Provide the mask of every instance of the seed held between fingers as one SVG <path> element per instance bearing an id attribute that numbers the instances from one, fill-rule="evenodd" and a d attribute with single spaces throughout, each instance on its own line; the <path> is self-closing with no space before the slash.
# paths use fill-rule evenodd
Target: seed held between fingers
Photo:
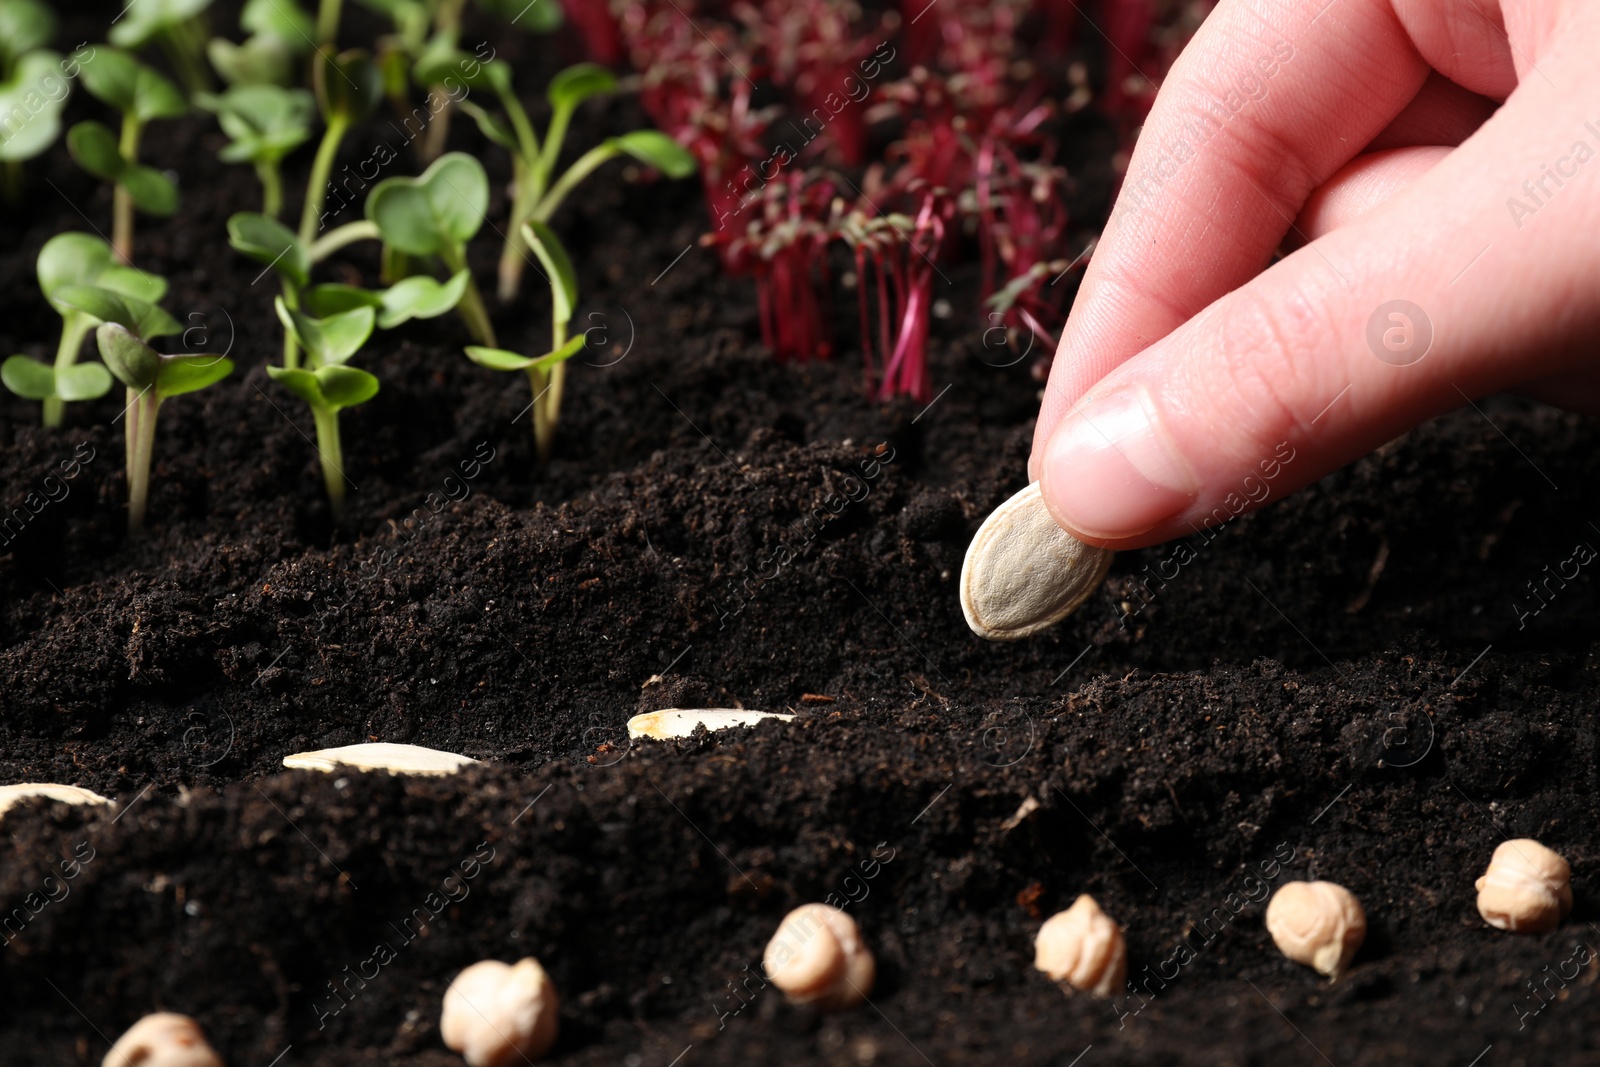
<path id="1" fill-rule="evenodd" d="M 875 960 L 862 942 L 855 921 L 840 909 L 825 904 L 813 903 L 797 908 L 785 917 L 764 952 L 763 968 L 767 976 L 794 1004 L 810 1004 L 824 1010 L 840 1010 L 856 1005 L 869 996 L 875 976 Z"/>
<path id="2" fill-rule="evenodd" d="M 1503 842 L 1495 850 L 1485 874 L 1476 880 L 1478 910 L 1485 921 L 1498 929 L 1521 933 L 1541 933 L 1554 929 L 1573 907 L 1569 864 L 1561 855 L 1532 839 L 1515 839 Z"/>
<path id="3" fill-rule="evenodd" d="M 488 959 L 467 967 L 453 980 L 443 999 L 440 1032 L 446 1046 L 463 1055 L 469 1067 L 506 1067 L 538 1059 L 554 1045 L 558 1032 L 559 1006 L 555 987 L 538 961 L 530 957 L 512 965 Z"/>
<path id="4" fill-rule="evenodd" d="M 1069 909 L 1055 914 L 1043 924 L 1036 937 L 1035 967 L 1059 984 L 1066 985 L 1106 998 L 1125 983 L 1127 966 L 1125 941 L 1122 929 L 1102 910 L 1091 896 L 1082 893 Z"/>
<path id="5" fill-rule="evenodd" d="M 1286 883 L 1273 896 L 1265 913 L 1265 925 L 1278 948 L 1289 959 L 1311 967 L 1334 980 L 1342 973 L 1362 944 L 1367 928 L 1366 917 L 1358 900 L 1344 887 L 1327 881 L 1297 882 Z"/>
<path id="6" fill-rule="evenodd" d="M 1034 482 L 1001 504 L 980 527 L 968 549 L 960 578 L 960 595 L 963 612 L 971 629 L 979 636 L 994 641 L 1018 641 L 1053 625 L 1077 609 L 1103 581 L 1114 553 L 1082 542 L 1060 528 L 1047 509 L 1038 482 Z"/>
<path id="7" fill-rule="evenodd" d="M 144 1016 L 119 1038 L 102 1061 L 102 1067 L 224 1067 L 223 1062 L 207 1042 L 198 1024 L 191 1018 L 182 1014 L 163 1012 Z"/>

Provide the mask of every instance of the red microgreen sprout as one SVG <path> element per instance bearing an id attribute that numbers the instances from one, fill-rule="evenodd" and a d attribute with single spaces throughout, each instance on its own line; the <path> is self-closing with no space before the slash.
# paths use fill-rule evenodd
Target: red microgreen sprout
<path id="1" fill-rule="evenodd" d="M 79 122 L 67 134 L 68 148 L 81 167 L 93 175 L 114 183 L 112 245 L 125 263 L 132 263 L 135 207 L 148 214 L 168 217 L 176 211 L 178 200 L 176 185 L 162 173 L 138 162 L 138 149 L 144 125 L 155 119 L 175 117 L 184 114 L 188 107 L 181 93 L 170 81 L 124 52 L 102 46 L 93 61 L 83 65 L 81 75 L 88 92 L 123 113 L 120 138 L 98 121 Z"/>
<path id="2" fill-rule="evenodd" d="M 586 334 L 568 338 L 567 332 L 578 298 L 577 277 L 569 256 L 553 231 L 543 223 L 531 220 L 524 224 L 523 242 L 538 257 L 550 282 L 552 301 L 552 349 L 539 357 L 529 357 L 494 347 L 469 346 L 465 353 L 476 363 L 492 370 L 525 372 L 529 381 L 536 453 L 540 463 L 547 462 L 553 449 L 565 379 L 565 362 L 585 346 Z"/>
<path id="3" fill-rule="evenodd" d="M 129 534 L 136 535 L 143 531 L 148 498 L 151 460 L 160 405 L 171 397 L 203 389 L 228 376 L 234 365 L 226 358 L 203 354 L 162 355 L 156 352 L 125 326 L 108 318 L 95 332 L 102 359 L 111 373 L 127 387 L 126 439 L 126 471 L 129 490 Z"/>
<path id="4" fill-rule="evenodd" d="M 111 246 L 96 236 L 76 232 L 60 234 L 46 242 L 36 262 L 40 290 L 62 318 L 62 329 L 53 366 L 17 354 L 0 363 L 0 379 L 15 395 L 42 401 L 44 426 L 60 426 L 65 403 L 98 398 L 111 390 L 112 379 L 104 367 L 98 363 L 77 364 L 84 339 L 102 320 L 92 313 L 93 294 L 85 295 L 82 290 L 101 290 L 125 299 L 125 304 L 153 336 L 179 332 L 179 324 L 154 305 L 166 292 L 166 282 L 159 277 L 117 264 Z"/>

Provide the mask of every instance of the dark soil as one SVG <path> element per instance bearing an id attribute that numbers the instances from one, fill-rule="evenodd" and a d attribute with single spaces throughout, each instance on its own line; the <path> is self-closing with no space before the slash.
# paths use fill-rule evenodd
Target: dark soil
<path id="1" fill-rule="evenodd" d="M 613 165 L 563 215 L 590 311 L 611 334 L 572 375 L 558 456 L 546 470 L 533 465 L 523 382 L 467 363 L 453 318 L 382 333 L 358 360 L 384 380 L 379 398 L 345 417 L 351 508 L 336 529 L 323 502 L 305 413 L 264 375 L 281 337 L 259 271 L 226 248 L 225 218 L 257 203 L 253 176 L 213 162 L 222 134 L 199 117 L 151 127 L 144 156 L 180 174 L 185 204 L 176 221 L 140 220 L 139 257 L 173 282 L 167 307 L 233 345 L 234 378 L 163 408 L 150 536 L 126 542 L 118 399 L 72 407 L 65 432 L 43 432 L 33 404 L 0 399 L 0 500 L 8 514 L 76 454 L 69 495 L 24 523 L 0 554 L 0 781 L 74 782 L 120 799 L 115 813 L 33 804 L 3 822 L 0 1060 L 8 1064 L 98 1064 L 111 1038 L 152 1009 L 194 1014 L 231 1064 L 453 1064 L 436 1033 L 441 996 L 454 972 L 476 959 L 539 956 L 565 998 L 556 1063 L 676 1064 L 1539 1064 L 1600 1062 L 1594 964 L 1561 985 L 1579 943 L 1600 944 L 1596 582 L 1587 569 L 1538 601 L 1529 590 L 1600 533 L 1592 503 L 1600 462 L 1596 423 L 1503 399 L 1439 419 L 1306 490 L 1225 527 L 1139 612 L 1134 583 L 1174 547 L 1121 555 L 1106 586 L 1063 626 L 1020 645 L 982 644 L 964 626 L 954 588 L 966 542 L 985 513 L 1021 484 L 1038 392 L 1027 365 L 990 366 L 972 273 L 954 267 L 932 354 L 934 405 L 869 402 L 846 334 L 839 362 L 780 367 L 760 346 L 752 292 L 691 243 L 708 227 L 693 184 L 641 184 Z M 833 1017 L 791 1007 L 755 977 L 763 946 L 786 908 L 846 896 L 881 964 L 871 1006 Z M 57 149 L 27 168 L 26 204 L 0 223 L 3 351 L 52 352 L 57 323 L 33 284 L 33 256 L 54 232 L 109 224 L 110 199 Z M 1350 974 L 1333 986 L 1276 953 L 1261 924 L 1263 877 L 1339 880 L 1364 901 L 1372 931 Z M 1083 891 L 1126 926 L 1139 997 L 1112 1004 L 1063 995 L 1031 969 L 1033 932 Z M 1514 938 L 1482 925 L 1471 884 L 1504 836 L 1536 836 L 1571 859 L 1578 908 L 1555 934 Z M 489 764 L 446 780 L 282 772 L 285 753 L 373 739 L 463 751 Z M 792 709 L 798 721 L 673 745 L 626 741 L 626 718 L 662 706 Z M 536 294 L 496 315 L 507 347 L 536 348 L 549 308 Z M 1106 137 L 1091 124 L 1078 131 L 1086 204 L 1104 210 Z M 547 46 L 505 36 L 526 96 L 561 61 Z M 582 137 L 643 123 L 625 98 L 586 110 Z M 98 8 L 61 35 L 98 40 Z M 491 234 L 474 249 L 485 283 L 498 250 Z M 376 125 L 346 147 L 353 162 L 385 135 Z M 358 254 L 329 272 L 374 272 Z M 1199 958 L 1170 964 L 1184 937 Z"/>

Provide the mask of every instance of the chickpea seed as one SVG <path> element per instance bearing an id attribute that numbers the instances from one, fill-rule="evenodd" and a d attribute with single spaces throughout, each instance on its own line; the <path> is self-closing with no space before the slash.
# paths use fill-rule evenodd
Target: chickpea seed
<path id="1" fill-rule="evenodd" d="M 868 997 L 875 977 L 875 960 L 862 942 L 855 921 L 841 910 L 825 904 L 809 903 L 787 914 L 765 950 L 763 964 L 766 975 L 794 1004 L 811 1004 L 824 1010 L 838 1010 L 854 1006 Z"/>
<path id="2" fill-rule="evenodd" d="M 223 1067 L 223 1062 L 207 1042 L 197 1022 L 182 1014 L 163 1012 L 148 1015 L 140 1019 L 119 1038 L 102 1061 L 102 1067 Z"/>
<path id="3" fill-rule="evenodd" d="M 1478 910 L 1485 921 L 1498 929 L 1522 933 L 1541 933 L 1554 929 L 1573 907 L 1569 864 L 1561 855 L 1532 839 L 1506 840 L 1495 849 L 1486 872 L 1475 883 Z"/>
<path id="4" fill-rule="evenodd" d="M 1362 945 L 1367 927 L 1365 912 L 1356 897 L 1342 886 L 1326 881 L 1285 883 L 1273 896 L 1265 912 L 1265 925 L 1277 947 L 1289 959 L 1311 967 L 1331 979 L 1337 979 Z"/>
<path id="5" fill-rule="evenodd" d="M 1035 967 L 1059 984 L 1068 985 L 1104 998 L 1125 984 L 1127 964 L 1124 932 L 1088 894 L 1081 894 L 1070 908 L 1054 915 L 1043 924 L 1036 937 Z"/>
<path id="6" fill-rule="evenodd" d="M 490 959 L 467 967 L 454 980 L 444 995 L 440 1026 L 441 1036 L 447 1047 L 463 1055 L 469 1067 L 509 1067 L 534 1060 L 548 1052 L 557 1038 L 559 1015 L 558 997 L 553 984 L 537 960 L 530 957 L 512 965 Z"/>

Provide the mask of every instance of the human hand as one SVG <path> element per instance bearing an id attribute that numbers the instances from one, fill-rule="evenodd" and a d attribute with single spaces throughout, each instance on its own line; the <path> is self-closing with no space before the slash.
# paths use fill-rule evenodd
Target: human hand
<path id="1" fill-rule="evenodd" d="M 1057 522 L 1084 540 L 1119 549 L 1159 543 L 1280 497 L 1470 398 L 1512 388 L 1574 408 L 1600 410 L 1600 26 L 1600 4 L 1579 0 L 1222 0 L 1170 72 L 1140 137 L 1123 188 L 1064 330 L 1036 429 L 1030 467 Z M 1267 266 L 1279 245 L 1296 250 Z"/>

